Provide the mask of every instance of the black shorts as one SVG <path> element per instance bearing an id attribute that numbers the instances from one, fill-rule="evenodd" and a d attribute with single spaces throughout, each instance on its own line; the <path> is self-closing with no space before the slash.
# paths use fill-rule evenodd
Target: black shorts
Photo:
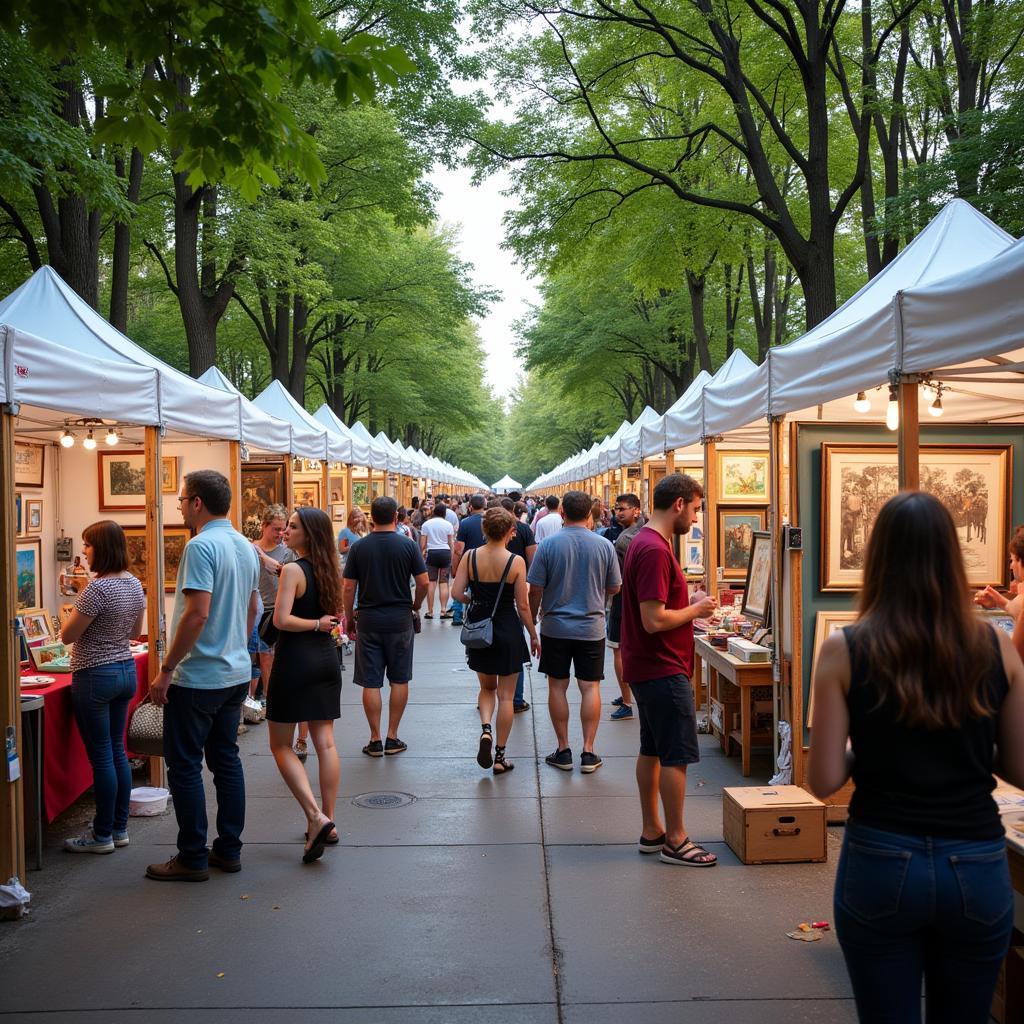
<path id="1" fill-rule="evenodd" d="M 408 629 L 400 632 L 379 632 L 358 630 L 356 637 L 353 682 L 365 688 L 382 688 L 385 672 L 389 683 L 406 683 L 411 679 L 413 663 L 414 632 L 411 624 Z"/>
<path id="2" fill-rule="evenodd" d="M 587 681 L 604 679 L 605 639 L 589 640 L 551 637 L 541 634 L 541 654 L 538 670 L 541 673 L 557 679 L 568 679 L 573 668 L 576 679 Z"/>
<path id="3" fill-rule="evenodd" d="M 662 766 L 685 766 L 700 761 L 696 724 L 694 696 L 690 681 L 683 673 L 638 683 L 630 683 L 640 722 L 640 752 L 642 756 L 657 757 Z"/>
<path id="4" fill-rule="evenodd" d="M 621 592 L 613 596 L 607 616 L 607 633 L 608 645 L 614 649 L 619 647 L 620 643 L 622 614 Z"/>
<path id="5" fill-rule="evenodd" d="M 428 574 L 428 580 L 434 582 L 448 582 L 450 575 L 452 556 L 450 549 L 440 549 L 428 550 L 425 558 Z"/>

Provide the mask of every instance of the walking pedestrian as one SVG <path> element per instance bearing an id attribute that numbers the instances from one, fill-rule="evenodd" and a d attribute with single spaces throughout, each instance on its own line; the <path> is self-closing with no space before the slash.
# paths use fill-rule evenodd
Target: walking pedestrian
<path id="1" fill-rule="evenodd" d="M 458 524 L 451 569 L 453 575 L 457 572 L 460 561 L 465 553 L 483 545 L 484 541 L 482 526 L 482 516 L 487 501 L 482 493 L 475 493 L 469 499 L 469 514 Z M 452 605 L 453 615 L 451 620 L 453 625 L 462 626 L 464 608 L 461 602 L 453 600 Z"/>
<path id="2" fill-rule="evenodd" d="M 700 761 L 692 680 L 694 652 L 693 619 L 710 614 L 715 602 L 709 597 L 690 605 L 687 580 L 673 552 L 673 537 L 687 534 L 703 506 L 703 490 L 698 482 L 685 474 L 673 473 L 663 478 L 653 490 L 651 521 L 634 536 L 625 555 L 621 631 L 622 673 L 629 682 L 640 721 L 640 748 L 636 769 L 642 816 L 642 831 L 638 846 L 640 853 L 659 854 L 664 863 L 708 868 L 717 862 L 717 857 L 690 839 L 685 827 L 684 812 L 687 765 Z"/>
<path id="3" fill-rule="evenodd" d="M 129 556 L 123 527 L 108 519 L 89 525 L 82 534 L 83 555 L 95 577 L 75 601 L 75 608 L 61 629 L 62 642 L 73 645 L 71 695 L 75 719 L 93 770 L 95 811 L 91 827 L 84 835 L 63 840 L 67 852 L 106 854 L 129 844 L 128 821 L 132 778 L 124 744 L 124 734 L 129 705 L 139 685 L 128 641 L 142 632 L 146 608 L 142 585 L 128 570 Z"/>
<path id="4" fill-rule="evenodd" d="M 164 704 L 164 751 L 169 787 L 178 824 L 177 854 L 164 864 L 150 864 L 145 874 L 154 880 L 206 881 L 209 864 L 231 873 L 239 870 L 245 814 L 245 783 L 237 745 L 240 707 L 249 686 L 251 660 L 246 645 L 257 615 L 259 562 L 251 543 L 233 528 L 227 517 L 233 495 L 226 478 L 214 470 L 202 470 L 184 475 L 178 500 L 184 524 L 193 530 L 194 536 L 185 546 L 179 566 L 169 648 L 149 691 L 155 703 Z M 202 772 L 203 756 L 213 775 L 217 799 L 217 835 L 211 850 L 207 849 L 207 814 Z"/>
<path id="5" fill-rule="evenodd" d="M 525 522 L 517 521 L 516 526 L 516 531 L 507 544 L 507 549 L 523 558 L 528 572 L 536 549 L 536 541 L 531 528 Z M 513 706 L 514 713 L 518 714 L 529 710 L 531 704 L 525 700 L 525 672 L 521 665 L 517 677 Z M 503 498 L 500 503 L 503 508 L 515 515 L 515 510 L 520 506 L 513 503 L 511 498 Z"/>
<path id="6" fill-rule="evenodd" d="M 369 534 L 369 528 L 366 517 L 361 508 L 353 508 L 347 518 L 346 525 L 338 534 L 337 538 L 338 548 L 341 558 L 343 568 L 350 548 L 359 540 Z"/>
<path id="7" fill-rule="evenodd" d="M 424 617 L 429 620 L 433 618 L 435 604 L 435 593 L 440 589 L 440 619 L 450 618 L 450 614 L 446 611 L 449 598 L 449 582 L 453 555 L 455 531 L 447 519 L 444 506 L 439 502 L 430 518 L 425 521 L 421 530 L 420 546 L 427 567 L 428 577 L 427 611 Z"/>
<path id="8" fill-rule="evenodd" d="M 467 650 L 469 668 L 477 673 L 480 685 L 478 703 L 481 725 L 477 762 L 483 769 L 492 768 L 495 775 L 513 770 L 514 764 L 506 759 L 506 747 L 512 726 L 514 711 L 513 705 L 516 680 L 531 652 L 539 653 L 539 644 L 529 604 L 525 560 L 506 547 L 516 534 L 516 519 L 505 508 L 495 507 L 487 510 L 483 518 L 484 544 L 474 549 L 462 561 L 454 583 L 455 598 L 466 604 L 466 622 L 471 623 L 492 617 L 493 641 L 488 648 Z M 492 733 L 491 721 L 495 711 L 497 697 L 496 737 Z M 524 638 L 524 626 L 530 637 L 529 649 Z"/>
<path id="9" fill-rule="evenodd" d="M 611 598 L 607 622 L 608 634 L 608 646 L 612 648 L 614 672 L 621 694 L 612 702 L 615 707 L 609 718 L 614 721 L 633 719 L 633 702 L 631 689 L 623 674 L 622 655 L 620 647 L 622 612 L 622 592 Z M 621 571 L 624 571 L 625 559 L 629 546 L 642 527 L 640 498 L 630 492 L 617 496 L 614 510 L 615 522 L 604 536 L 614 544 Z"/>
<path id="10" fill-rule="evenodd" d="M 331 521 L 322 509 L 299 508 L 290 516 L 284 541 L 296 559 L 283 567 L 274 612 L 274 624 L 280 632 L 271 682 L 267 713 L 270 748 L 282 777 L 306 815 L 306 840 L 302 861 L 309 863 L 323 855 L 325 844 L 338 842 L 333 819 L 340 778 L 339 760 L 334 742 L 334 721 L 340 717 L 341 670 L 333 632 L 342 611 L 342 586 Z M 321 802 L 318 806 L 302 763 L 292 746 L 296 723 L 306 723 L 317 755 Z"/>
<path id="11" fill-rule="evenodd" d="M 621 589 L 621 574 L 612 544 L 590 531 L 591 500 L 584 492 L 572 490 L 565 493 L 562 503 L 566 526 L 539 543 L 528 576 L 531 612 L 536 617 L 539 608 L 543 610 L 539 671 L 548 675 L 549 712 L 556 735 L 557 749 L 544 759 L 548 765 L 567 771 L 573 770 L 573 759 L 568 740 L 569 709 L 567 692 L 570 674 L 574 670 L 581 697 L 580 713 L 583 735 L 580 771 L 587 774 L 597 770 L 603 761 L 593 749 L 600 719 L 600 680 L 604 677 L 605 611 L 607 600 Z"/>
<path id="12" fill-rule="evenodd" d="M 852 776 L 855 786 L 835 881 L 834 918 L 861 1022 L 887 1024 L 921 1020 L 922 976 L 928 1021 L 987 1023 L 999 969 L 1009 948 L 1015 910 L 1002 823 L 992 795 L 995 769 L 1011 785 L 1024 786 L 1024 668 L 1008 636 L 982 622 L 974 612 L 954 521 L 939 499 L 919 491 L 903 491 L 885 503 L 875 520 L 866 549 L 858 620 L 824 641 L 813 680 L 814 714 L 807 783 L 815 794 L 828 797 Z"/>
<path id="13" fill-rule="evenodd" d="M 375 530 L 352 547 L 344 573 L 343 600 L 349 638 L 355 640 L 354 682 L 363 688 L 362 701 L 370 731 L 370 739 L 362 752 L 372 757 L 400 754 L 408 748 L 397 734 L 408 700 L 408 684 L 412 676 L 414 633 L 419 624 L 418 610 L 427 591 L 428 575 L 419 547 L 412 541 L 395 533 L 396 503 L 391 497 L 377 497 L 370 506 Z M 390 686 L 388 728 L 383 743 L 381 737 L 382 691 L 385 672 Z M 353 608 L 357 585 L 359 592 L 358 612 Z M 410 598 L 410 580 L 415 582 L 414 594 Z"/>
<path id="14" fill-rule="evenodd" d="M 563 518 L 559 511 L 560 505 L 559 497 L 550 494 L 545 500 L 545 514 L 536 516 L 533 527 L 538 544 L 545 539 L 560 530 L 563 524 Z M 590 516 L 589 497 L 588 499 L 587 520 Z"/>

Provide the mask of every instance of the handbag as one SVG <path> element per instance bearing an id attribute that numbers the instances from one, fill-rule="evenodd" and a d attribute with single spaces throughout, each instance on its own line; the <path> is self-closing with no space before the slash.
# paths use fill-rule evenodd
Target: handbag
<path id="1" fill-rule="evenodd" d="M 280 633 L 273 620 L 275 610 L 271 608 L 263 613 L 257 628 L 257 632 L 260 639 L 269 646 L 273 646 L 277 643 Z"/>
<path id="2" fill-rule="evenodd" d="M 490 616 L 472 623 L 466 621 L 462 628 L 460 639 L 462 643 L 467 649 L 474 650 L 488 649 L 493 643 L 493 617 L 497 610 L 511 565 L 516 556 L 514 554 L 509 557 L 502 575 L 498 592 Z M 476 561 L 476 550 L 471 554 L 471 564 L 473 573 L 479 582 Z"/>
<path id="3" fill-rule="evenodd" d="M 127 732 L 127 747 L 134 753 L 149 756 L 162 757 L 164 753 L 164 707 L 154 703 L 148 694 L 133 710 Z"/>

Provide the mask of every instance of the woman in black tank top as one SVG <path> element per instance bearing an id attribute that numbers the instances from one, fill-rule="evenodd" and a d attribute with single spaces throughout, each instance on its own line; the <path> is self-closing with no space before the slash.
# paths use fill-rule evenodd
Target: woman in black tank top
<path id="1" fill-rule="evenodd" d="M 1024 786 L 1024 669 L 1007 636 L 992 629 L 974 614 L 955 523 L 943 504 L 927 493 L 907 491 L 889 500 L 879 513 L 868 543 L 857 624 L 828 638 L 822 648 L 813 682 L 815 707 L 808 771 L 810 789 L 824 798 L 852 778 L 856 784 L 835 883 L 834 916 L 861 1020 L 873 1024 L 920 1022 L 923 977 L 929 1023 L 987 1024 L 996 978 L 1011 941 L 1013 905 L 1003 829 L 992 795 L 997 746 L 999 773 L 1011 783 Z"/>

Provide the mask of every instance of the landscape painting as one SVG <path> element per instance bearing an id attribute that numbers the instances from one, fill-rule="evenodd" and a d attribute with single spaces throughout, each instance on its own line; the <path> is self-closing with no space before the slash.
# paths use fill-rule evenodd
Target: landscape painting
<path id="1" fill-rule="evenodd" d="M 768 502 L 768 453 L 719 451 L 718 458 L 720 500 L 723 502 L 764 503 Z"/>
<path id="2" fill-rule="evenodd" d="M 1006 572 L 1005 546 L 1008 538 L 1010 445 L 964 446 L 922 446 L 920 457 L 920 486 L 943 502 L 952 515 L 962 549 L 969 583 L 973 586 L 1004 585 Z M 896 445 L 857 445 L 822 443 L 822 527 L 821 590 L 850 591 L 859 589 L 867 541 L 880 508 L 899 488 Z"/>
<path id="3" fill-rule="evenodd" d="M 765 510 L 756 508 L 727 508 L 719 505 L 718 556 L 718 564 L 722 571 L 723 577 L 727 579 L 745 579 L 755 532 L 765 529 Z"/>
<path id="4" fill-rule="evenodd" d="M 178 572 L 185 546 L 191 536 L 191 531 L 186 526 L 164 526 L 164 588 L 166 592 L 173 592 L 176 587 Z M 128 570 L 145 586 L 148 567 L 148 554 L 146 542 L 146 528 L 142 526 L 125 526 L 124 530 L 127 542 L 129 558 Z"/>
<path id="5" fill-rule="evenodd" d="M 41 605 L 41 541 L 37 540 L 18 541 L 15 560 L 16 572 L 16 598 L 18 611 L 37 608 Z"/>
<path id="6" fill-rule="evenodd" d="M 145 456 L 144 451 L 115 451 L 111 452 L 97 452 L 99 480 L 99 511 L 145 510 L 146 504 Z"/>

